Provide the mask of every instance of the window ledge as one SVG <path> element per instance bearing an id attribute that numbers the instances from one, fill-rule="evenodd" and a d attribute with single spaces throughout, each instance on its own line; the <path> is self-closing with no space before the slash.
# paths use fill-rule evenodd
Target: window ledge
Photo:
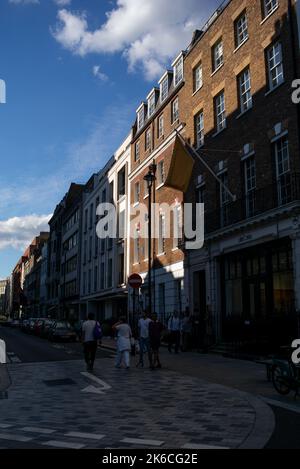
<path id="1" fill-rule="evenodd" d="M 214 138 L 218 136 L 222 133 L 227 129 L 227 126 L 224 127 L 224 128 L 214 133 L 212 136 Z"/>
<path id="2" fill-rule="evenodd" d="M 144 199 L 145 200 L 149 198 L 149 194 L 148 194 L 143 197 Z"/>
<path id="3" fill-rule="evenodd" d="M 277 11 L 279 7 L 279 4 L 278 4 L 271 13 L 270 13 L 261 21 L 260 25 L 262 25 Z"/>
<path id="4" fill-rule="evenodd" d="M 141 202 L 135 202 L 133 205 L 134 208 L 138 207 L 140 203 Z"/>
<path id="5" fill-rule="evenodd" d="M 215 70 L 214 71 L 211 75 L 212 78 L 219 70 L 220 70 L 224 67 L 224 63 L 223 61 L 222 65 L 221 65 Z"/>
<path id="6" fill-rule="evenodd" d="M 172 121 L 172 126 L 178 125 L 180 122 L 180 120 L 178 119 L 176 120 L 173 122 Z"/>
<path id="7" fill-rule="evenodd" d="M 274 87 L 274 88 L 271 89 L 265 93 L 265 97 L 269 96 L 271 94 L 277 90 L 279 88 L 285 84 L 285 81 L 282 82 Z"/>
<path id="8" fill-rule="evenodd" d="M 203 83 L 200 88 L 193 92 L 192 96 L 194 96 L 198 94 L 198 92 L 202 90 L 203 86 Z"/>
<path id="9" fill-rule="evenodd" d="M 248 42 L 249 38 L 249 36 L 240 44 L 239 44 L 233 52 L 234 54 L 239 51 L 240 48 L 247 42 Z"/>
<path id="10" fill-rule="evenodd" d="M 164 183 L 159 184 L 156 188 L 156 190 L 157 190 L 161 189 L 164 185 Z"/>
<path id="11" fill-rule="evenodd" d="M 166 256 L 166 252 L 162 252 L 164 253 L 160 253 L 156 256 L 159 258 L 160 257 Z"/>
<path id="12" fill-rule="evenodd" d="M 177 248 L 174 248 L 173 247 L 172 252 L 176 252 L 179 251 L 179 247 L 175 247 Z"/>
<path id="13" fill-rule="evenodd" d="M 250 107 L 246 110 L 241 112 L 236 118 L 236 119 L 240 119 L 241 118 L 250 111 L 252 110 L 253 106 L 252 104 L 251 107 Z"/>

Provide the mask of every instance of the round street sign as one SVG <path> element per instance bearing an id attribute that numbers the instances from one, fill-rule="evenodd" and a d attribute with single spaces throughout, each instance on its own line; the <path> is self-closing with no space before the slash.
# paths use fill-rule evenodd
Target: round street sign
<path id="1" fill-rule="evenodd" d="M 133 288 L 134 289 L 138 289 L 142 286 L 143 282 L 143 281 L 142 277 L 138 274 L 132 274 L 129 278 L 128 280 L 129 286 Z"/>

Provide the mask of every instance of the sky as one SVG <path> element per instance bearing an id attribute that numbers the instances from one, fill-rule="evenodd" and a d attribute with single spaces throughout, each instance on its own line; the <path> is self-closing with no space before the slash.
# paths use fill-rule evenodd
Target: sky
<path id="1" fill-rule="evenodd" d="M 84 183 L 106 163 L 129 133 L 135 118 L 135 111 L 177 55 L 189 44 L 194 30 L 200 28 L 219 5 L 219 0 L 0 0 L 0 78 L 6 83 L 6 104 L 0 104 L 0 279 L 8 276 L 30 241 L 41 231 L 48 229 L 48 221 L 56 206 L 67 191 L 71 182 Z"/>

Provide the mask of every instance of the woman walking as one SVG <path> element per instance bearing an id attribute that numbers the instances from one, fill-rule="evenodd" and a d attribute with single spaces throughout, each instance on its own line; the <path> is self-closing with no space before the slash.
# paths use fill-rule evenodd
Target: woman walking
<path id="1" fill-rule="evenodd" d="M 130 358 L 131 344 L 132 332 L 130 326 L 128 325 L 125 317 L 120 317 L 119 322 L 114 325 L 113 328 L 117 333 L 117 351 L 116 364 L 116 368 L 121 368 L 123 361 L 127 369 L 131 368 L 130 367 Z"/>

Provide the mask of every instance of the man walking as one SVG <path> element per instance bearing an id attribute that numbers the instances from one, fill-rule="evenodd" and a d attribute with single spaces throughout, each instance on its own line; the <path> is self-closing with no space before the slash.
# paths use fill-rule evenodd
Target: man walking
<path id="1" fill-rule="evenodd" d="M 144 312 L 142 318 L 138 321 L 139 338 L 140 356 L 139 361 L 137 365 L 137 367 L 142 366 L 140 367 L 144 367 L 144 352 L 147 351 L 149 360 L 150 368 L 152 368 L 152 356 L 150 344 L 149 333 L 149 326 L 151 322 L 152 322 L 150 318 L 148 317 L 146 312 Z"/>
<path id="2" fill-rule="evenodd" d="M 159 351 L 161 344 L 161 337 L 164 327 L 162 323 L 158 320 L 158 316 L 154 313 L 152 316 L 152 321 L 149 325 L 149 331 L 150 345 L 153 356 L 152 359 L 152 369 L 157 368 L 162 368 L 161 361 L 160 363 Z"/>
<path id="3" fill-rule="evenodd" d="M 121 368 L 123 360 L 127 370 L 131 369 L 130 368 L 130 356 L 131 344 L 132 332 L 130 326 L 128 325 L 125 317 L 120 317 L 119 322 L 114 325 L 113 328 L 117 333 L 117 351 L 116 364 L 116 368 Z"/>
<path id="4" fill-rule="evenodd" d="M 96 356 L 97 347 L 98 345 L 98 341 L 101 337 L 101 328 L 99 323 L 95 319 L 95 315 L 89 312 L 87 321 L 84 322 L 82 326 L 82 339 L 84 350 L 84 354 L 85 360 L 87 367 L 87 371 L 93 371 L 94 364 Z"/>
<path id="5" fill-rule="evenodd" d="M 168 349 L 171 354 L 173 345 L 175 346 L 175 353 L 178 354 L 179 352 L 180 343 L 181 329 L 181 321 L 179 315 L 177 311 L 175 311 L 173 315 L 169 318 L 168 324 L 169 338 L 169 342 Z"/>

